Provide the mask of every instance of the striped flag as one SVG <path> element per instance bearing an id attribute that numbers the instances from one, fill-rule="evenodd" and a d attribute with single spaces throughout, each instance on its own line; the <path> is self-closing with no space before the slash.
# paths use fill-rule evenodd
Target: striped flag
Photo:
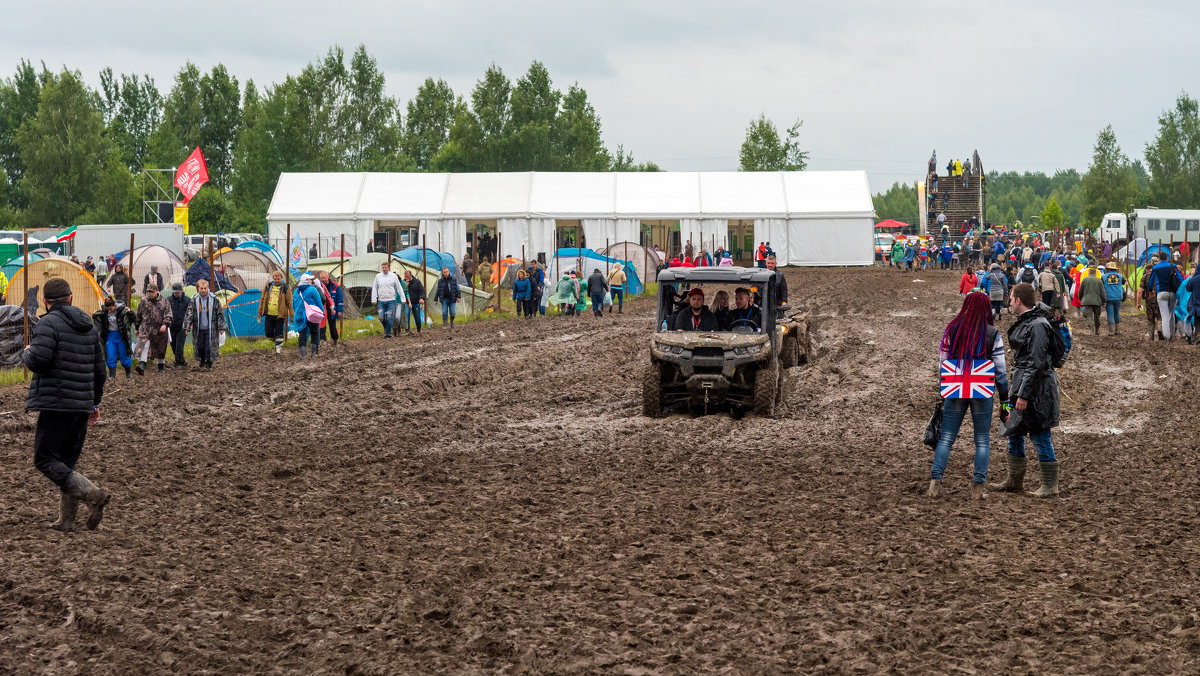
<path id="1" fill-rule="evenodd" d="M 73 239 L 77 233 L 77 226 L 71 226 L 58 234 L 56 238 L 56 242 L 64 242 Z"/>

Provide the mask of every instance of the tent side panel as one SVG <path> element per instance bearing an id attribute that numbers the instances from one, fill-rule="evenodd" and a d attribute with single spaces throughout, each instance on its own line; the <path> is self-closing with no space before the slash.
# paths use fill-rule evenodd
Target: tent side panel
<path id="1" fill-rule="evenodd" d="M 787 227 L 788 235 L 787 264 L 797 266 L 868 266 L 874 263 L 873 222 L 872 218 L 839 219 L 835 218 L 789 219 Z"/>

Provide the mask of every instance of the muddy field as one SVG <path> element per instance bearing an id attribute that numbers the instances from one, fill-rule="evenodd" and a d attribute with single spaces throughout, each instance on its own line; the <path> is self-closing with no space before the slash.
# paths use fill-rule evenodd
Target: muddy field
<path id="1" fill-rule="evenodd" d="M 1144 343 L 1140 317 L 1131 317 L 1121 337 L 1081 335 L 1063 373 L 1063 427 L 1053 434 L 1062 465 L 1062 497 L 1054 500 L 992 494 L 982 503 L 969 501 L 970 437 L 955 444 L 940 500 L 924 498 L 931 454 L 918 439 L 936 396 L 936 339 L 958 305 L 956 272 L 903 275 L 878 269 L 789 271 L 794 303 L 809 309 L 815 321 L 813 363 L 793 369 L 777 419 L 677 416 L 651 421 L 640 416 L 640 385 L 652 309 L 644 300 L 621 315 L 481 323 L 415 338 L 357 340 L 311 362 L 256 353 L 222 357 L 212 373 L 174 372 L 114 385 L 88 441 L 79 469 L 115 494 L 101 530 L 66 535 L 45 529 L 57 508 L 56 489 L 31 467 L 34 416 L 23 415 L 23 388 L 1 389 L 0 437 L 0 672 L 94 673 L 211 672 L 393 673 L 522 671 L 563 673 L 828 672 L 1197 672 L 1200 668 L 1200 406 L 1194 393 L 1200 347 Z M 990 479 L 1004 478 L 1004 450 L 995 431 Z"/>

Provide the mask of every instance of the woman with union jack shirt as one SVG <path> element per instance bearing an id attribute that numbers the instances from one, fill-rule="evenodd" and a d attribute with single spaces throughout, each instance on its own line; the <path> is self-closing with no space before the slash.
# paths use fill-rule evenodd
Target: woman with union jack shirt
<path id="1" fill-rule="evenodd" d="M 972 499 L 982 499 L 990 458 L 990 434 L 993 399 L 998 388 L 1001 402 L 1008 401 L 1008 385 L 1003 341 L 994 324 L 989 295 L 972 291 L 965 296 L 961 310 L 944 331 L 939 350 L 941 365 L 941 394 L 944 404 L 941 434 L 935 449 L 927 496 L 934 497 L 940 496 L 940 485 L 950 452 L 967 411 L 971 411 L 974 430 L 975 451 L 972 485 Z M 1007 410 L 1002 405 L 1001 420 L 1007 419 Z"/>

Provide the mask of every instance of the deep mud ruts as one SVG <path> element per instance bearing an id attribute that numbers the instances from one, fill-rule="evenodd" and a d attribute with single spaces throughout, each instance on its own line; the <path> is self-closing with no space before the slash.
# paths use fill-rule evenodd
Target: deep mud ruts
<path id="1" fill-rule="evenodd" d="M 1200 469 L 1196 375 L 1200 348 L 1145 343 L 1140 316 L 1129 317 L 1121 337 L 1082 335 L 1063 374 L 1063 427 L 1053 434 L 1062 465 L 1062 497 L 1054 501 L 992 494 L 982 503 L 969 501 L 970 430 L 952 453 L 941 500 L 923 498 L 931 455 L 918 438 L 936 396 L 935 341 L 958 305 L 956 272 L 901 273 L 856 269 L 789 271 L 793 299 L 814 317 L 814 360 L 791 371 L 779 417 L 641 418 L 640 384 L 652 319 L 650 302 L 637 301 L 622 315 L 479 323 L 417 338 L 357 340 L 309 362 L 263 353 L 223 356 L 212 373 L 174 372 L 114 383 L 79 468 L 115 494 L 101 530 L 67 535 L 45 529 L 57 507 L 56 493 L 30 462 L 34 417 L 23 414 L 23 388 L 0 389 L 0 430 L 0 672 L 421 673 L 434 671 L 647 672 L 1126 672 L 1200 672 Z M 995 431 L 991 478 L 1003 478 L 1004 449 Z"/>

